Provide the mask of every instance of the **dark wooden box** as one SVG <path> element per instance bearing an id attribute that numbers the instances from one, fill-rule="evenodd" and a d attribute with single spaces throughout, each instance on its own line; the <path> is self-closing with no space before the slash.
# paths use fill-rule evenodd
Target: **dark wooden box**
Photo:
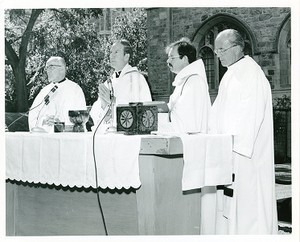
<path id="1" fill-rule="evenodd" d="M 153 131 L 157 131 L 158 114 L 158 109 L 156 105 L 147 104 L 145 105 L 140 102 L 136 103 L 131 103 L 128 105 L 117 105 L 117 131 L 126 133 L 127 134 L 149 134 Z"/>

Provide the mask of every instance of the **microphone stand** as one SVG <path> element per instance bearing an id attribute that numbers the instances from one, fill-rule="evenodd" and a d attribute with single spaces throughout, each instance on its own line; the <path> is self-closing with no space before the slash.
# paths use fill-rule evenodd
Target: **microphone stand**
<path id="1" fill-rule="evenodd" d="M 107 128 L 106 132 L 110 133 L 111 132 L 115 132 L 117 131 L 115 126 L 114 125 L 114 115 L 115 117 L 114 110 L 115 104 L 113 100 L 112 103 L 110 107 L 111 113 L 111 118 L 109 122 L 110 126 Z"/>
<path id="2" fill-rule="evenodd" d="M 110 133 L 112 132 L 116 132 L 117 130 L 115 125 L 114 127 L 115 110 L 115 105 L 116 99 L 114 95 L 114 92 L 111 80 L 108 80 L 108 83 L 110 91 L 110 101 L 111 101 L 109 109 L 110 109 L 111 113 L 110 125 L 107 129 L 106 132 Z"/>

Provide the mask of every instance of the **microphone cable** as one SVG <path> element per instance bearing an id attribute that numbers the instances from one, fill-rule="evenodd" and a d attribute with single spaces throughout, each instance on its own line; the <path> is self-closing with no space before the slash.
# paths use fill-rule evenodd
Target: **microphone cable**
<path id="1" fill-rule="evenodd" d="M 38 113 L 36 122 L 34 127 L 36 127 L 39 119 L 40 113 L 44 107 L 44 106 L 49 104 L 50 102 L 50 93 L 52 92 L 54 93 L 58 88 L 58 86 L 56 85 L 54 85 L 49 92 L 48 92 L 39 105 L 36 106 L 36 107 L 43 103 L 44 103 L 42 107 L 39 111 Z M 31 108 L 30 112 L 32 110 Z"/>
<path id="2" fill-rule="evenodd" d="M 103 211 L 99 194 L 98 181 L 97 165 L 95 151 L 95 136 L 98 129 L 102 123 L 105 118 L 108 114 L 112 107 L 113 99 L 111 99 L 111 101 L 109 105 L 107 110 L 98 124 L 93 134 L 93 156 L 95 171 L 96 189 L 98 204 L 100 209 L 103 225 L 104 225 L 105 235 L 108 236 L 108 232 L 107 229 L 104 215 Z"/>
<path id="3" fill-rule="evenodd" d="M 35 106 L 31 108 L 26 112 L 23 114 L 21 114 L 21 116 L 8 125 L 7 128 L 9 131 L 9 127 L 10 127 L 16 122 L 25 116 L 27 116 L 29 113 L 31 111 L 38 107 L 42 104 L 43 104 L 43 103 L 47 105 L 50 101 L 49 100 L 49 95 L 52 91 L 54 93 L 58 87 L 56 84 L 47 94 L 40 103 Z M 36 123 L 37 125 L 37 122 Z"/>

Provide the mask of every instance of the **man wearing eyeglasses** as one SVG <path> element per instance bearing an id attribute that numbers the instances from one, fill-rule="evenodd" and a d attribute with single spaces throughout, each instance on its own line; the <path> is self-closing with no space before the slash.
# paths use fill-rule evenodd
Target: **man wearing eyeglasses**
<path id="1" fill-rule="evenodd" d="M 269 82 L 260 66 L 250 57 L 244 54 L 244 40 L 236 30 L 228 29 L 219 33 L 215 40 L 215 52 L 222 64 L 227 70 L 220 83 L 218 94 L 212 108 L 209 129 L 210 133 L 233 135 L 233 176 L 231 185 L 217 187 L 216 198 L 216 210 L 215 233 L 220 234 L 276 234 L 278 229 L 275 190 L 274 158 L 272 102 L 271 90 Z M 212 206 L 213 200 L 209 202 L 203 202 L 201 206 Z M 218 152 L 218 146 L 215 151 Z"/>
<path id="2" fill-rule="evenodd" d="M 207 132 L 208 118 L 209 112 L 211 105 L 208 89 L 207 79 L 203 62 L 201 59 L 197 60 L 196 55 L 196 49 L 187 38 L 183 38 L 171 44 L 166 48 L 166 52 L 168 55 L 167 64 L 171 72 L 176 74 L 175 78 L 172 84 L 175 88 L 169 100 L 168 107 L 169 107 L 170 119 L 172 126 L 175 132 L 192 133 L 199 133 L 197 132 L 205 133 Z"/>
<path id="3" fill-rule="evenodd" d="M 30 130 L 38 132 L 54 132 L 54 122 L 57 121 L 64 122 L 66 126 L 72 124 L 69 119 L 68 110 L 86 110 L 86 103 L 84 94 L 80 86 L 74 82 L 66 78 L 66 65 L 65 60 L 61 57 L 53 56 L 48 59 L 45 69 L 48 77 L 49 84 L 42 89 L 36 97 L 30 109 L 28 118 Z"/>

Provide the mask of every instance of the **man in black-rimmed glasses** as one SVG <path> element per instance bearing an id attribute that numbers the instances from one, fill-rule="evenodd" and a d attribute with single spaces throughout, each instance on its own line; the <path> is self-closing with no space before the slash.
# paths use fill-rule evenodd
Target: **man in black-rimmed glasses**
<path id="1" fill-rule="evenodd" d="M 30 131 L 46 132 L 50 133 L 54 131 L 54 122 L 58 121 L 63 122 L 67 125 L 71 125 L 68 113 L 69 110 L 86 110 L 86 103 L 83 91 L 79 85 L 72 81 L 66 78 L 66 65 L 65 61 L 62 57 L 54 56 L 48 59 L 45 68 L 49 83 L 48 85 L 44 87 L 36 97 L 30 109 L 28 118 Z"/>
<path id="2" fill-rule="evenodd" d="M 237 30 L 228 29 L 219 33 L 215 40 L 215 53 L 227 70 L 220 83 L 218 94 L 212 108 L 209 129 L 210 133 L 219 134 L 231 134 L 233 138 L 233 167 L 232 184 L 225 186 L 217 186 L 216 220 L 214 226 L 215 234 L 276 234 L 278 230 L 275 188 L 273 133 L 272 96 L 269 82 L 260 66 L 250 57 L 244 54 L 244 40 Z M 202 206 L 212 207 L 214 200 L 211 195 L 211 202 L 203 201 Z M 213 213 L 210 221 L 214 220 Z M 217 146 L 214 152 L 218 152 Z"/>
<path id="3" fill-rule="evenodd" d="M 183 38 L 173 43 L 166 47 L 166 52 L 168 56 L 167 60 L 167 64 L 171 72 L 176 74 L 175 78 L 172 84 L 175 88 L 169 100 L 168 104 L 171 124 L 173 129 L 176 132 L 191 133 L 207 133 L 208 117 L 211 103 L 208 91 L 208 85 L 204 65 L 201 59 L 197 60 L 196 49 L 188 38 Z"/>

